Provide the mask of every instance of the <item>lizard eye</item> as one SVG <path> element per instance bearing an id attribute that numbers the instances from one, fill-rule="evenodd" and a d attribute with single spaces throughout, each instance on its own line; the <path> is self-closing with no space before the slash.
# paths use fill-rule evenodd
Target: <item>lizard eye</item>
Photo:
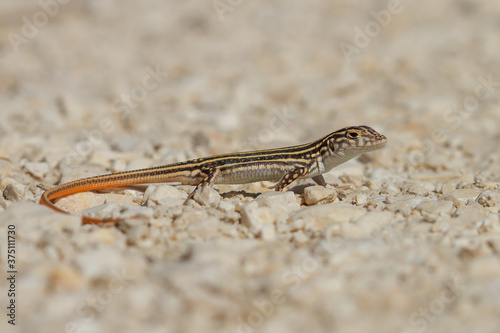
<path id="1" fill-rule="evenodd" d="M 354 139 L 358 137 L 358 133 L 356 132 L 347 132 L 346 135 L 348 138 L 353 139 Z"/>

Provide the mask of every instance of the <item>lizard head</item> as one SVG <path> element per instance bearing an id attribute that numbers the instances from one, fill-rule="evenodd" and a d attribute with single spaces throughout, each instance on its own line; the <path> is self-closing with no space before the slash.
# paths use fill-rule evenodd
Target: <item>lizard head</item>
<path id="1" fill-rule="evenodd" d="M 360 126 L 353 126 L 344 128 L 334 132 L 325 137 L 323 142 L 327 143 L 326 148 L 323 149 L 323 157 L 329 166 L 335 166 L 361 154 L 382 148 L 387 142 L 387 138 L 383 135 L 379 133 L 369 126 L 362 125 Z"/>

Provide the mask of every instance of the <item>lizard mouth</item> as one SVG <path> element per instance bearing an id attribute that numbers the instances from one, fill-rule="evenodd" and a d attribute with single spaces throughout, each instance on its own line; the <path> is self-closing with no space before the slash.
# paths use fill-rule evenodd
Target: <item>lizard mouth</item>
<path id="1" fill-rule="evenodd" d="M 387 141 L 387 139 L 384 135 L 380 135 L 380 137 L 377 137 L 374 142 L 374 146 L 380 148 L 386 145 Z"/>
<path id="2" fill-rule="evenodd" d="M 365 151 L 371 151 L 379 149 L 385 146 L 387 142 L 387 138 L 383 135 L 380 134 L 380 135 L 370 140 L 368 140 L 362 145 L 359 148 Z"/>

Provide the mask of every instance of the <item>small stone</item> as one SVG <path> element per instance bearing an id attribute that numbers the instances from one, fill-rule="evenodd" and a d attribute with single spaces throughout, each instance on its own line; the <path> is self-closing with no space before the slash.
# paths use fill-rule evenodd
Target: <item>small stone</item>
<path id="1" fill-rule="evenodd" d="M 13 204 L 11 203 L 13 202 L 9 201 L 3 199 L 0 199 L 0 211 L 4 210 L 11 206 Z"/>
<path id="2" fill-rule="evenodd" d="M 479 229 L 481 233 L 486 233 L 488 232 L 498 234 L 500 233 L 500 215 L 497 213 L 493 213 L 486 216 L 486 217 L 483 221 L 479 228 Z"/>
<path id="3" fill-rule="evenodd" d="M 310 240 L 303 231 L 299 230 L 299 231 L 294 232 L 292 238 L 293 241 L 302 244 L 307 242 Z"/>
<path id="4" fill-rule="evenodd" d="M 81 212 L 86 209 L 89 209 L 96 206 L 101 205 L 107 202 L 111 202 L 119 204 L 133 204 L 133 197 L 127 195 L 123 195 L 114 193 L 103 193 L 81 192 L 73 195 L 61 198 L 57 201 L 57 205 L 63 209 L 72 212 Z"/>
<path id="5" fill-rule="evenodd" d="M 333 224 L 350 222 L 349 221 L 354 218 L 359 218 L 367 214 L 365 209 L 342 202 L 334 203 L 316 206 L 307 207 L 290 215 L 289 222 L 292 222 L 301 219 L 306 221 L 314 227 L 318 229 L 323 229 Z"/>
<path id="6" fill-rule="evenodd" d="M 19 175 L 20 171 L 20 169 L 18 163 L 15 163 L 11 161 L 6 157 L 9 156 L 9 155 L 7 151 L 3 149 L 4 148 L 8 145 L 6 141 L 2 141 L 2 156 L 4 158 L 0 158 L 0 179 L 5 178 L 10 178 Z M 6 138 L 5 133 L 4 131 L 2 134 L 2 140 Z"/>
<path id="7" fill-rule="evenodd" d="M 263 225 L 261 230 L 260 233 L 260 237 L 264 240 L 268 241 L 272 241 L 276 239 L 276 229 L 274 224 L 270 223 L 267 223 Z"/>
<path id="8" fill-rule="evenodd" d="M 476 218 L 489 216 L 490 212 L 489 211 L 484 209 L 485 208 L 476 202 L 474 202 L 464 206 L 458 207 L 453 215 L 458 217 L 463 216 L 467 216 Z"/>
<path id="9" fill-rule="evenodd" d="M 488 190 L 484 190 L 486 191 L 481 192 L 479 196 L 477 197 L 476 202 L 477 202 L 484 207 L 500 207 L 500 193 L 494 191 Z"/>
<path id="10" fill-rule="evenodd" d="M 296 219 L 289 221 L 286 225 L 289 229 L 290 231 L 294 232 L 298 230 L 305 230 L 306 228 L 306 223 L 307 221 L 303 219 Z"/>
<path id="11" fill-rule="evenodd" d="M 390 185 L 385 186 L 385 189 L 383 189 L 382 193 L 388 194 L 392 196 L 395 196 L 400 195 L 401 191 L 397 186 L 393 184 L 388 184 Z"/>
<path id="12" fill-rule="evenodd" d="M 24 166 L 28 173 L 30 174 L 37 179 L 40 180 L 44 178 L 50 170 L 49 164 L 44 162 L 26 162 Z"/>
<path id="13" fill-rule="evenodd" d="M 367 180 L 365 184 L 369 189 L 373 191 L 373 190 L 377 190 L 381 188 L 382 187 L 382 183 L 381 183 L 377 180 Z"/>
<path id="14" fill-rule="evenodd" d="M 229 213 L 234 212 L 236 208 L 234 204 L 231 202 L 226 200 L 222 200 L 219 204 L 219 209 L 227 213 Z"/>
<path id="15" fill-rule="evenodd" d="M 25 185 L 17 183 L 12 183 L 8 185 L 7 185 L 4 191 L 3 190 L 3 195 L 5 199 L 13 201 L 24 201 L 24 199 L 29 188 Z"/>
<path id="16" fill-rule="evenodd" d="M 376 195 L 374 196 L 370 196 L 367 200 L 366 204 L 363 206 L 365 207 L 369 210 L 373 210 L 377 208 L 378 207 L 384 207 L 388 204 L 386 195 Z"/>
<path id="17" fill-rule="evenodd" d="M 194 222 L 187 227 L 187 230 L 190 236 L 197 238 L 206 239 L 216 235 L 218 228 L 219 223 L 220 223 L 218 219 L 214 217 L 211 217 Z"/>
<path id="18" fill-rule="evenodd" d="M 300 205 L 296 198 L 294 193 L 290 191 L 282 192 L 270 191 L 264 193 L 260 195 L 254 200 L 258 205 L 260 207 L 267 207 L 271 209 L 274 213 L 276 217 L 281 216 L 288 217 L 289 213 L 296 211 L 300 209 Z"/>
<path id="19" fill-rule="evenodd" d="M 201 188 L 197 189 L 193 197 L 194 200 L 203 206 L 216 207 L 218 206 L 221 200 L 221 198 L 219 194 L 216 190 L 209 186 L 202 186 Z"/>
<path id="20" fill-rule="evenodd" d="M 394 202 L 388 205 L 387 204 L 387 209 L 392 212 L 397 213 L 399 213 L 398 212 L 402 214 L 406 217 L 410 215 L 415 207 L 419 205 L 423 200 L 414 198 L 412 199 L 402 199 Z"/>
<path id="21" fill-rule="evenodd" d="M 241 216 L 240 213 L 236 212 L 229 212 L 224 215 L 224 221 L 231 223 L 237 223 L 241 220 Z"/>
<path id="22" fill-rule="evenodd" d="M 105 201 L 99 201 L 97 196 L 93 193 L 87 192 L 79 193 L 59 199 L 56 204 L 59 207 L 67 211 L 72 212 L 80 212 L 86 209 L 103 203 Z"/>
<path id="23" fill-rule="evenodd" d="M 134 206 L 138 206 L 136 205 L 142 206 L 143 192 L 138 190 L 130 189 L 125 188 L 120 190 L 122 196 L 127 197 L 134 203 Z"/>
<path id="24" fill-rule="evenodd" d="M 434 219 L 438 216 L 449 215 L 455 210 L 453 203 L 454 202 L 442 200 L 427 200 L 429 201 L 424 201 L 415 207 L 415 210 L 421 212 L 422 216 L 430 219 Z"/>
<path id="25" fill-rule="evenodd" d="M 0 190 L 5 190 L 6 187 L 11 184 L 15 184 L 18 182 L 14 179 L 9 177 L 6 177 L 4 178 L 0 176 Z"/>
<path id="26" fill-rule="evenodd" d="M 367 196 L 364 194 L 360 193 L 355 195 L 355 202 L 357 206 L 361 206 L 367 203 Z"/>
<path id="27" fill-rule="evenodd" d="M 444 195 L 446 195 L 452 192 L 456 189 L 456 183 L 452 182 L 445 183 L 442 187 L 440 192 Z"/>
<path id="28" fill-rule="evenodd" d="M 274 212 L 271 208 L 267 207 L 259 207 L 258 201 L 252 201 L 243 206 L 241 212 L 241 221 L 243 225 L 247 227 L 256 231 L 260 231 L 263 225 L 267 223 L 271 223 L 275 221 L 275 216 Z"/>
<path id="29" fill-rule="evenodd" d="M 429 182 L 425 182 L 421 183 L 421 185 L 427 192 L 426 196 L 433 192 L 435 192 L 437 191 L 437 187 L 436 184 Z"/>
<path id="30" fill-rule="evenodd" d="M 173 204 L 177 205 L 183 203 L 187 197 L 186 193 L 181 191 L 174 186 L 166 185 L 161 185 L 159 186 L 149 186 L 145 192 L 142 200 L 148 207 L 152 207 L 158 205 L 165 205 L 169 207 Z"/>
<path id="31" fill-rule="evenodd" d="M 112 219 L 117 219 L 120 215 L 119 211 L 120 207 L 117 203 L 113 202 L 107 203 L 92 207 L 82 210 L 82 215 L 90 218 L 99 220 Z"/>
<path id="32" fill-rule="evenodd" d="M 153 208 L 136 206 L 134 205 L 135 206 L 130 206 L 125 209 L 120 212 L 120 218 L 123 219 L 138 219 L 147 220 L 151 219 L 154 215 L 154 211 Z"/>
<path id="33" fill-rule="evenodd" d="M 335 189 L 322 186 L 311 186 L 304 189 L 304 200 L 307 205 L 314 205 L 322 201 L 327 199 L 333 201 L 336 199 L 336 193 Z"/>
<path id="34" fill-rule="evenodd" d="M 425 196 L 429 193 L 428 192 L 424 187 L 419 184 L 413 183 L 411 183 L 406 190 L 407 192 L 407 193 L 419 196 Z"/>
<path id="35" fill-rule="evenodd" d="M 158 202 L 158 205 L 167 208 L 172 208 L 178 206 L 183 206 L 185 202 L 185 199 L 171 198 L 167 197 L 162 199 Z"/>
<path id="36" fill-rule="evenodd" d="M 483 190 L 477 189 L 457 189 L 446 195 L 445 195 L 439 199 L 444 200 L 446 200 L 454 202 L 457 206 L 462 206 L 466 205 L 469 201 L 475 201 L 478 196 L 481 192 Z"/>

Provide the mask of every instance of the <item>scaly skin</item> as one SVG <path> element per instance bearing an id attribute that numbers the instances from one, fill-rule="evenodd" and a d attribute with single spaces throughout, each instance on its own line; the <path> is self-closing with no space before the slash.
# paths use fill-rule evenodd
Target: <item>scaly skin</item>
<path id="1" fill-rule="evenodd" d="M 282 148 L 218 155 L 181 162 L 158 167 L 85 178 L 59 185 L 43 193 L 40 203 L 62 213 L 68 213 L 55 205 L 53 200 L 69 195 L 87 191 L 149 183 L 161 183 L 176 182 L 196 186 L 186 201 L 190 199 L 200 187 L 216 184 L 241 184 L 259 181 L 268 181 L 279 180 L 273 189 L 280 191 L 297 179 L 311 178 L 320 185 L 327 185 L 322 175 L 336 166 L 364 153 L 382 148 L 387 142 L 386 137 L 367 126 L 354 126 L 341 129 L 315 141 L 301 145 Z M 119 222 L 119 220 L 98 220 L 82 217 L 83 223 L 90 223 Z"/>

